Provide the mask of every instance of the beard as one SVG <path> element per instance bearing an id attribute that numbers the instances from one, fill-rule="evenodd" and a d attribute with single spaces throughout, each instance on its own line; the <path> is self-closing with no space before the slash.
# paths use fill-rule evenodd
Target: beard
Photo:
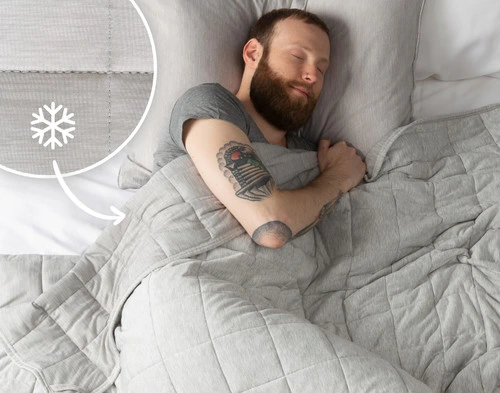
<path id="1" fill-rule="evenodd" d="M 297 82 L 289 81 L 283 78 L 271 69 L 268 63 L 267 56 L 264 56 L 261 60 L 252 79 L 250 89 L 250 97 L 256 110 L 263 118 L 276 127 L 281 130 L 289 132 L 298 131 L 307 121 L 311 116 L 319 97 L 314 96 L 308 84 Z M 309 97 L 293 97 L 289 91 L 292 87 L 296 87 L 309 93 Z"/>

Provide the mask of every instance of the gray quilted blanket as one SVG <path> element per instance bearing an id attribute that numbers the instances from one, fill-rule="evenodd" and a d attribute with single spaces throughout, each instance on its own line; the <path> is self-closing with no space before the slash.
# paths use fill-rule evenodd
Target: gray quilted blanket
<path id="1" fill-rule="evenodd" d="M 127 217 L 119 226 L 109 227 L 66 276 L 32 303 L 8 308 L 0 314 L 0 334 L 3 347 L 17 365 L 33 373 L 46 391 L 103 392 L 112 386 L 120 392 L 350 392 L 498 392 L 500 388 L 500 105 L 449 118 L 412 123 L 384 139 L 367 157 L 369 172 L 366 181 L 341 199 L 332 213 L 310 232 L 275 251 L 257 246 L 209 191 L 186 156 L 165 166 L 126 206 Z M 277 146 L 257 145 L 259 153 L 281 187 L 295 188 L 310 181 L 317 173 L 315 153 L 286 150 Z"/>

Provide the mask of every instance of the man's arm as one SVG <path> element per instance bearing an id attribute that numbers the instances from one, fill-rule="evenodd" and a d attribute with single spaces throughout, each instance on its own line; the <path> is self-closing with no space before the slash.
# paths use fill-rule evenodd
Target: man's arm
<path id="1" fill-rule="evenodd" d="M 217 198 L 221 201 L 240 223 L 256 243 L 265 247 L 279 248 L 291 239 L 308 231 L 325 215 L 329 212 L 341 195 L 360 183 L 367 167 L 352 148 L 341 142 L 329 148 L 329 141 L 322 141 L 319 146 L 318 157 L 321 175 L 306 186 L 296 190 L 279 190 L 271 176 L 255 152 L 246 134 L 233 124 L 222 120 L 207 119 L 185 121 L 183 128 L 183 139 L 185 146 L 202 178 Z"/>

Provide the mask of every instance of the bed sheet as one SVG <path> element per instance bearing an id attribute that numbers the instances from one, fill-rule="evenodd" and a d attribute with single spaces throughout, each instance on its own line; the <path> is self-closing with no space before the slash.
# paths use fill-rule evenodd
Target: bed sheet
<path id="1" fill-rule="evenodd" d="M 89 215 L 74 204 L 64 192 L 56 179 L 37 179 L 20 176 L 0 170 L 0 218 L 0 254 L 32 254 L 73 255 L 82 253 L 99 235 L 109 222 Z M 96 212 L 111 215 L 110 204 L 119 208 L 135 191 L 131 190 L 121 190 L 117 184 L 118 171 L 125 154 L 120 152 L 100 166 L 82 174 L 65 178 L 66 183 L 73 194 L 82 202 Z"/>
<path id="2" fill-rule="evenodd" d="M 419 119 L 437 116 L 449 115 L 475 109 L 492 104 L 500 103 L 500 71 L 499 73 L 491 75 L 456 81 L 444 81 L 434 78 L 430 78 L 420 81 L 416 81 L 415 88 L 413 94 L 413 115 L 415 119 Z"/>
<path id="3" fill-rule="evenodd" d="M 500 30 L 498 22 L 500 16 L 500 2 L 496 0 L 462 0 L 458 2 L 451 0 L 427 0 L 423 11 L 418 50 L 414 68 L 415 89 L 412 96 L 413 116 L 416 119 L 453 114 L 500 102 Z"/>

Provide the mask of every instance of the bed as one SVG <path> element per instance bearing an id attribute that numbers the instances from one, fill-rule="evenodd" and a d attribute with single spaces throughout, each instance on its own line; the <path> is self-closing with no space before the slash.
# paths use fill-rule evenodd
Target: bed
<path id="1" fill-rule="evenodd" d="M 377 1 L 344 2 L 319 0 L 230 3 L 212 0 L 197 4 L 179 1 L 137 0 L 148 26 L 126 19 L 142 39 L 137 41 L 137 51 L 154 48 L 158 63 L 156 88 L 152 97 L 153 62 L 140 63 L 135 99 L 122 104 L 129 116 L 128 133 L 141 121 L 133 140 L 100 165 L 64 179 L 80 200 L 97 212 L 108 212 L 112 204 L 127 214 L 118 226 L 92 216 L 75 206 L 55 179 L 36 179 L 2 170 L 0 215 L 0 391 L 11 392 L 330 392 L 500 392 L 500 175 L 500 54 L 499 5 L 493 0 L 472 1 L 432 0 L 409 2 L 387 0 L 383 9 Z M 313 141 L 323 137 L 350 141 L 365 154 L 369 171 L 364 183 L 340 200 L 333 212 L 315 229 L 277 252 L 258 248 L 204 186 L 186 156 L 175 161 L 151 177 L 153 154 L 168 121 L 168 108 L 185 88 L 203 82 L 216 81 L 234 90 L 241 72 L 238 56 L 246 33 L 239 26 L 249 26 L 262 12 L 279 7 L 297 7 L 320 14 L 333 31 L 333 67 L 315 116 L 301 132 Z M 260 144 L 255 147 L 281 186 L 296 188 L 318 175 L 314 153 L 282 149 Z M 108 17 L 119 3 L 98 2 Z M 144 32 L 149 29 L 155 41 L 150 44 Z"/>

